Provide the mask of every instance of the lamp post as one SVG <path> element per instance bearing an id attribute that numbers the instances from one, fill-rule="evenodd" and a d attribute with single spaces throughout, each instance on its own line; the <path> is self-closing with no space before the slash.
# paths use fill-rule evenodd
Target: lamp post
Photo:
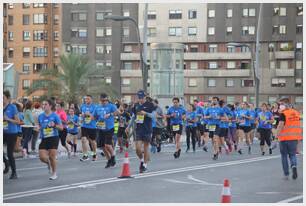
<path id="1" fill-rule="evenodd" d="M 106 20 L 123 21 L 132 21 L 134 24 L 136 28 L 138 43 L 139 50 L 140 56 L 140 63 L 143 79 L 143 88 L 146 93 L 147 91 L 147 72 L 146 65 L 143 60 L 142 50 L 141 47 L 140 34 L 137 22 L 136 21 L 134 18 L 127 16 L 126 16 L 108 15 L 103 18 Z"/>
<path id="2" fill-rule="evenodd" d="M 257 75 L 256 74 L 256 70 L 253 59 L 254 51 L 249 44 L 240 43 L 232 42 L 227 44 L 228 46 L 237 47 L 248 47 L 251 52 L 251 66 L 253 70 L 254 79 L 255 89 L 255 93 L 254 91 L 255 95 L 254 95 L 255 97 L 255 105 L 257 109 L 259 106 L 259 81 L 260 81 Z"/>

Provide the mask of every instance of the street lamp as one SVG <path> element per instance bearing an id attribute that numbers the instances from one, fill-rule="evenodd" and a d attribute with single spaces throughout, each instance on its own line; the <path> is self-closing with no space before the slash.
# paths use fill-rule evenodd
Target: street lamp
<path id="1" fill-rule="evenodd" d="M 141 47 L 140 34 L 139 30 L 138 25 L 135 19 L 131 17 L 127 16 L 126 16 L 108 15 L 104 17 L 105 20 L 122 21 L 132 21 L 134 24 L 136 28 L 138 43 L 139 50 L 140 56 L 140 63 L 143 79 L 143 88 L 146 93 L 147 93 L 147 76 L 148 78 L 147 72 L 146 65 L 143 60 L 142 51 Z"/>
<path id="2" fill-rule="evenodd" d="M 256 74 L 256 69 L 258 72 L 258 68 L 255 68 L 254 62 L 253 59 L 254 51 L 251 47 L 250 44 L 246 44 L 242 43 L 230 42 L 232 43 L 228 43 L 227 46 L 238 47 L 248 47 L 251 52 L 251 66 L 253 69 L 254 76 L 255 90 L 255 105 L 257 109 L 259 106 L 259 81 L 260 81 L 257 75 Z M 257 63 L 256 65 L 258 65 Z"/>

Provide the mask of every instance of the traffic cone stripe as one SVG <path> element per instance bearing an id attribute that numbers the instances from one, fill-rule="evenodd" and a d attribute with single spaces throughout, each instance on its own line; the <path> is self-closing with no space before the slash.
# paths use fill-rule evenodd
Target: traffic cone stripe
<path id="1" fill-rule="evenodd" d="M 230 188 L 224 187 L 222 191 L 222 194 L 228 196 L 230 196 L 231 195 L 230 190 Z"/>
<path id="2" fill-rule="evenodd" d="M 129 159 L 128 158 L 124 158 L 123 163 L 124 164 L 129 164 Z"/>
<path id="3" fill-rule="evenodd" d="M 123 164 L 121 176 L 118 178 L 131 178 L 129 165 L 128 152 L 126 152 L 125 155 L 125 157 L 123 161 Z"/>
<path id="4" fill-rule="evenodd" d="M 226 179 L 225 178 L 222 190 L 221 203 L 231 203 L 231 199 L 230 186 L 229 181 L 230 180 Z"/>

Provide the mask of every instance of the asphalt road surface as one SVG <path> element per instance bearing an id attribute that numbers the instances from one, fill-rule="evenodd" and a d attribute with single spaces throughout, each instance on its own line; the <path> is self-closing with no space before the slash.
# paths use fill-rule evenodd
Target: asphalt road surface
<path id="1" fill-rule="evenodd" d="M 117 155 L 117 165 L 113 168 L 105 169 L 106 159 L 100 155 L 97 162 L 80 162 L 79 157 L 73 157 L 69 159 L 64 155 L 58 157 L 58 179 L 51 181 L 45 164 L 41 163 L 38 158 L 30 159 L 22 159 L 16 161 L 19 180 L 10 180 L 6 174 L 3 179 L 3 203 L 126 203 L 219 203 L 224 179 L 229 179 L 232 198 L 232 203 L 269 203 L 286 202 L 303 203 L 303 162 L 302 155 L 298 155 L 298 180 L 292 180 L 291 175 L 289 180 L 283 180 L 279 148 L 275 149 L 272 155 L 261 156 L 257 141 L 253 147 L 251 155 L 246 153 L 247 148 L 242 156 L 235 152 L 228 155 L 223 153 L 217 161 L 211 160 L 211 148 L 207 154 L 198 147 L 196 152 L 185 153 L 185 148 L 183 147 L 181 156 L 178 160 L 173 158 L 174 145 L 164 145 L 161 153 L 151 154 L 151 161 L 148 166 L 148 171 L 142 174 L 138 173 L 139 162 L 133 150 L 129 150 L 130 169 L 133 178 L 125 179 L 116 178 L 121 174 L 124 153 Z"/>

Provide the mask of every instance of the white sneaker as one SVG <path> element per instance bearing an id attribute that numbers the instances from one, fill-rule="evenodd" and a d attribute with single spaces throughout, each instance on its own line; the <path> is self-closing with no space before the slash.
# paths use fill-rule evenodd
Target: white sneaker
<path id="1" fill-rule="evenodd" d="M 50 179 L 48 180 L 53 180 L 57 179 L 57 175 L 55 174 L 54 174 L 48 178 Z"/>

